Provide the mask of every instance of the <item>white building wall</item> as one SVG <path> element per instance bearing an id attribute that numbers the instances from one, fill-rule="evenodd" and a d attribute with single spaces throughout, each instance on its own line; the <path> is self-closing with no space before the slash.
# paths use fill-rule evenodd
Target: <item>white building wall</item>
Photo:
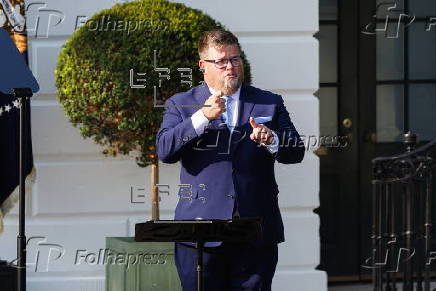
<path id="1" fill-rule="evenodd" d="M 148 198 L 144 203 L 132 204 L 130 193 L 132 187 L 135 194 L 148 194 L 150 170 L 137 167 L 133 159 L 128 157 L 104 158 L 99 147 L 81 137 L 77 129 L 71 126 L 56 100 L 56 90 L 54 84 L 54 69 L 60 47 L 73 32 L 77 17 L 88 16 L 117 2 L 112 0 L 87 1 L 45 0 L 45 6 L 35 0 L 31 0 L 28 13 L 28 30 L 32 29 L 39 18 L 38 36 L 30 30 L 30 65 L 41 86 L 41 92 L 33 98 L 32 115 L 34 157 L 38 175 L 33 191 L 27 202 L 27 238 L 36 237 L 29 242 L 28 253 L 28 262 L 33 263 L 39 251 L 39 265 L 30 266 L 28 272 L 28 287 L 30 291 L 73 290 L 104 290 L 104 265 L 75 264 L 76 251 L 80 249 L 96 252 L 104 246 L 105 236 L 134 236 L 134 223 L 151 218 Z M 318 29 L 318 1 L 276 0 L 265 1 L 259 0 L 220 1 L 208 0 L 185 0 L 180 2 L 203 11 L 222 23 L 238 36 L 252 67 L 254 86 L 281 94 L 297 130 L 304 136 L 318 135 L 318 100 L 313 95 L 318 87 L 318 41 L 312 36 Z M 319 203 L 319 159 L 309 150 L 302 164 L 292 165 L 276 164 L 276 174 L 280 190 L 279 199 L 285 226 L 286 242 L 279 245 L 279 262 L 273 282 L 273 290 L 305 291 L 323 291 L 327 289 L 326 273 L 314 270 L 320 261 L 319 228 L 319 218 L 312 211 Z M 171 194 L 167 197 L 162 197 L 161 214 L 162 219 L 171 219 L 177 200 L 177 190 L 179 165 L 160 164 L 160 183 L 171 184 Z M 12 260 L 16 253 L 17 213 L 17 208 L 5 219 L 5 232 L 0 235 L 0 247 L 2 259 Z M 64 255 L 56 259 L 59 246 L 63 247 Z M 137 188 L 146 188 L 141 193 Z M 63 17 L 62 23 L 55 25 Z"/>

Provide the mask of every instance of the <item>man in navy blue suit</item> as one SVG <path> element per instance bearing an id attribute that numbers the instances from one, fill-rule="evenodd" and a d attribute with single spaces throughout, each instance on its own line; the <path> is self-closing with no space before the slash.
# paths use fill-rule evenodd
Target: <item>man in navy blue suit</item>
<path id="1" fill-rule="evenodd" d="M 236 217 L 262 217 L 263 239 L 242 244 L 215 242 L 207 242 L 204 257 L 204 278 L 205 290 L 270 290 L 278 258 L 277 244 L 284 241 L 283 224 L 278 204 L 278 189 L 274 173 L 274 161 L 286 164 L 300 163 L 303 159 L 305 149 L 301 139 L 293 124 L 285 107 L 281 96 L 242 83 L 244 77 L 243 62 L 241 58 L 241 49 L 238 40 L 231 32 L 223 30 L 212 30 L 204 33 L 199 42 L 199 66 L 204 72 L 204 83 L 186 92 L 176 94 L 167 100 L 162 124 L 156 138 L 157 152 L 160 160 L 166 163 L 181 163 L 180 183 L 187 186 L 179 190 L 179 200 L 175 213 L 175 219 L 228 219 Z M 175 249 L 175 262 L 184 291 L 196 290 L 196 251 L 190 243 L 177 243 Z"/>

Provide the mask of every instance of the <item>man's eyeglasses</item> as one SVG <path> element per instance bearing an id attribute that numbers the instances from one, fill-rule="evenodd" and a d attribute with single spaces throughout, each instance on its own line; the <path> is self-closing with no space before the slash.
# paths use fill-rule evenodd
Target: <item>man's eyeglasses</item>
<path id="1" fill-rule="evenodd" d="M 231 62 L 232 66 L 237 67 L 241 65 L 241 61 L 242 61 L 240 56 L 238 56 L 228 59 L 209 60 L 204 60 L 204 61 L 212 63 L 214 63 L 215 67 L 219 69 L 222 69 L 226 67 L 229 61 Z"/>

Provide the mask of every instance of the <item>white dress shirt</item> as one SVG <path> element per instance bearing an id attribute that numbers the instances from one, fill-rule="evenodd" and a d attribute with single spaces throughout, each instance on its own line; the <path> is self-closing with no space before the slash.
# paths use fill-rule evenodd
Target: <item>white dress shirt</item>
<path id="1" fill-rule="evenodd" d="M 198 136 L 202 135 L 209 122 L 203 113 L 201 109 L 200 109 L 192 115 L 191 118 L 193 126 Z M 228 125 L 231 132 L 232 133 L 238 119 L 239 109 L 239 105 L 240 101 L 239 100 L 241 87 L 239 87 L 237 91 L 229 97 L 233 98 L 232 107 L 232 119 Z M 261 142 L 261 145 L 266 147 L 270 153 L 274 153 L 278 151 L 278 147 L 279 143 L 277 134 L 272 130 L 273 137 L 274 135 L 273 141 L 269 146 Z M 212 88 L 208 88 L 212 96 L 216 91 Z"/>

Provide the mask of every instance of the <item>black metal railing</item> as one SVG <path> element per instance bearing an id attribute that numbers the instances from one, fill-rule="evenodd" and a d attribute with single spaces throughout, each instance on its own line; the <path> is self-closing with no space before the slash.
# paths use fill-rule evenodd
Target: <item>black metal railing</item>
<path id="1" fill-rule="evenodd" d="M 430 291 L 430 272 L 431 262 L 436 259 L 436 252 L 431 251 L 432 212 L 431 206 L 432 192 L 432 176 L 435 165 L 431 156 L 436 147 L 436 139 L 421 147 L 416 149 L 417 137 L 409 132 L 405 136 L 405 143 L 408 151 L 403 154 L 391 157 L 381 157 L 373 159 L 372 202 L 372 250 L 370 267 L 372 268 L 373 286 L 373 291 L 393 291 L 397 290 L 410 291 Z"/>

